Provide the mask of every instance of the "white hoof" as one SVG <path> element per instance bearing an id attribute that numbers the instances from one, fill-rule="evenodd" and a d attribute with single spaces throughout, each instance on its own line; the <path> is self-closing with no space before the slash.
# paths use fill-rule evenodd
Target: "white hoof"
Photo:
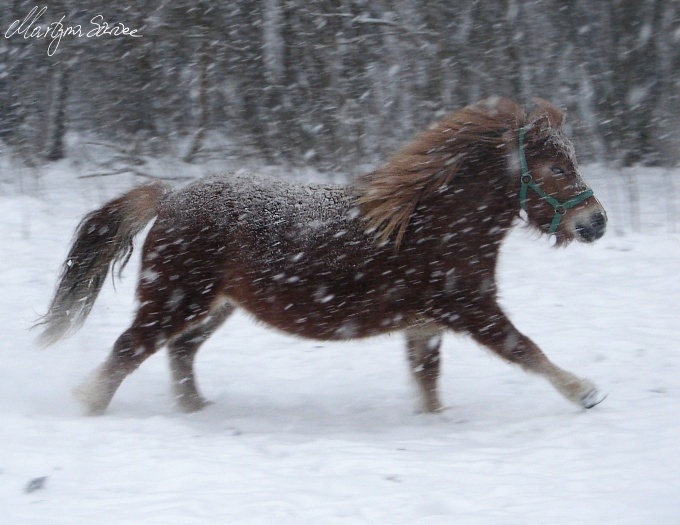
<path id="1" fill-rule="evenodd" d="M 73 390 L 74 397 L 80 402 L 84 409 L 85 415 L 94 416 L 103 414 L 108 406 L 113 394 L 106 387 L 101 373 L 102 367 L 100 366 L 79 386 Z"/>
<path id="2" fill-rule="evenodd" d="M 581 398 L 579 403 L 583 408 L 588 409 L 592 408 L 600 403 L 606 399 L 607 395 L 606 393 L 601 391 L 597 388 L 594 388 L 591 390 Z"/>

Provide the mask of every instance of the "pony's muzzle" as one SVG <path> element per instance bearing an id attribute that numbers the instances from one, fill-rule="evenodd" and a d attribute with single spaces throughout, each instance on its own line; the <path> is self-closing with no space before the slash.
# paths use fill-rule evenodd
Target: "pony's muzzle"
<path id="1" fill-rule="evenodd" d="M 601 211 L 596 211 L 587 215 L 583 215 L 579 216 L 575 223 L 575 230 L 580 241 L 590 243 L 600 239 L 604 234 L 606 230 L 607 219 L 605 214 Z"/>

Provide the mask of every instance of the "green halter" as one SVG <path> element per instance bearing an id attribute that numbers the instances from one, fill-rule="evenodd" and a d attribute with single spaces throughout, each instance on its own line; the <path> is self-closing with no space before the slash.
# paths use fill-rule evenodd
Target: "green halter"
<path id="1" fill-rule="evenodd" d="M 554 218 L 547 232 L 548 234 L 552 234 L 557 230 L 562 218 L 568 210 L 583 202 L 594 194 L 593 190 L 589 188 L 575 196 L 562 203 L 557 200 L 544 191 L 534 180 L 528 168 L 524 151 L 524 137 L 526 133 L 526 129 L 522 128 L 519 131 L 519 156 L 521 172 L 520 207 L 526 212 L 527 193 L 530 188 L 548 202 L 554 209 Z"/>

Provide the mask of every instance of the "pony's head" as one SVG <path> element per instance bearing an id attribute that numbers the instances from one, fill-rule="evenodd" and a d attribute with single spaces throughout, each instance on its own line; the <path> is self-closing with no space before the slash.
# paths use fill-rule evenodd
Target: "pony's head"
<path id="1" fill-rule="evenodd" d="M 574 240 L 590 243 L 602 237 L 605 231 L 607 220 L 605 211 L 581 176 L 578 166 L 573 145 L 562 130 L 564 113 L 548 102 L 536 98 L 536 108 L 529 116 L 524 126 L 517 130 L 516 155 L 510 154 L 510 173 L 515 175 L 519 181 L 518 197 L 521 209 L 525 212 L 528 223 L 542 232 L 556 235 L 557 245 L 564 245 Z"/>
<path id="2" fill-rule="evenodd" d="M 361 178 L 357 202 L 368 225 L 367 231 L 374 231 L 379 242 L 385 243 L 393 239 L 397 250 L 418 205 L 449 190 L 463 199 L 472 199 L 469 192 L 472 182 L 486 181 L 486 191 L 500 188 L 507 206 L 525 212 L 529 225 L 544 233 L 556 235 L 557 245 L 563 245 L 575 239 L 585 242 L 593 242 L 604 234 L 607 214 L 581 177 L 572 145 L 562 131 L 564 113 L 544 100 L 536 99 L 536 108 L 528 117 L 522 107 L 507 99 L 494 97 L 464 108 L 445 117 L 417 136 L 400 150 L 386 164 Z M 466 184 L 468 191 L 462 191 Z"/>

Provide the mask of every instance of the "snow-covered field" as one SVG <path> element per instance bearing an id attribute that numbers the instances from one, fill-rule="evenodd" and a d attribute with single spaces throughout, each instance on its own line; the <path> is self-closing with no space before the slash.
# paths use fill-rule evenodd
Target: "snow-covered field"
<path id="1" fill-rule="evenodd" d="M 132 183 L 124 177 L 78 181 L 67 162 L 41 174 L 40 182 L 23 173 L 23 183 L 0 185 L 0 327 L 0 524 L 89 524 L 396 524 L 524 525 L 529 524 L 680 524 L 680 234 L 669 234 L 666 192 L 660 171 L 648 170 L 641 174 L 641 232 L 632 232 L 626 202 L 611 170 L 588 165 L 582 169 L 610 214 L 610 232 L 594 246 L 573 245 L 564 250 L 552 250 L 548 241 L 518 227 L 505 244 L 500 270 L 502 300 L 512 319 L 559 365 L 596 381 L 610 394 L 603 404 L 587 412 L 566 403 L 549 385 L 489 355 L 464 337 L 449 335 L 443 345 L 442 397 L 450 408 L 441 415 L 417 415 L 400 336 L 338 344 L 296 340 L 272 332 L 238 314 L 205 345 L 197 360 L 199 386 L 215 404 L 200 413 L 187 415 L 173 411 L 165 355 L 157 354 L 123 384 L 105 417 L 85 418 L 70 392 L 106 355 L 133 312 L 134 262 L 114 289 L 108 282 L 87 324 L 77 335 L 47 350 L 38 350 L 28 327 L 45 309 L 74 227 L 82 215 Z"/>

